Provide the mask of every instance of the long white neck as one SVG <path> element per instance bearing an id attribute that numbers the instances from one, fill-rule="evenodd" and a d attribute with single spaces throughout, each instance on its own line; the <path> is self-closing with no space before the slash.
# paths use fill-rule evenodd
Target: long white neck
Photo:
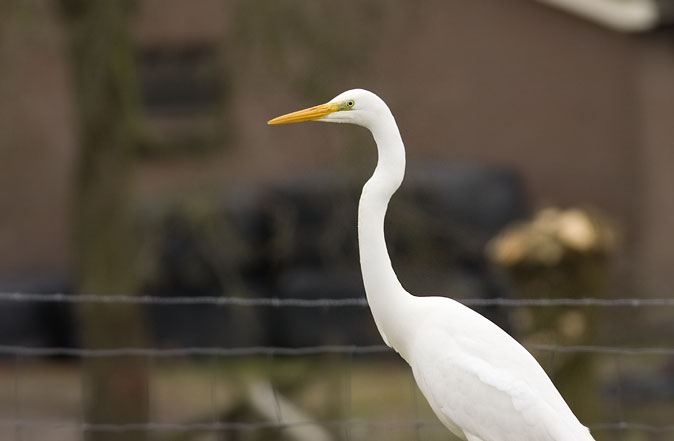
<path id="1" fill-rule="evenodd" d="M 368 301 L 379 331 L 386 343 L 401 352 L 404 336 L 409 335 L 406 329 L 407 318 L 414 297 L 405 291 L 394 272 L 387 249 L 384 232 L 384 220 L 390 198 L 401 185 L 405 170 L 405 152 L 402 140 L 394 118 L 389 112 L 370 127 L 378 148 L 378 162 L 374 173 L 363 188 L 359 204 L 358 221 L 358 233 L 361 269 Z"/>

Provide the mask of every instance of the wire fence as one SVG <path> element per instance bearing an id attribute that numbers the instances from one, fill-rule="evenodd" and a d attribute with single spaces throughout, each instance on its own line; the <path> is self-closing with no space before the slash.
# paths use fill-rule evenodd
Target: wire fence
<path id="1" fill-rule="evenodd" d="M 52 293 L 48 294 L 38 293 L 0 292 L 0 301 L 24 302 L 71 303 L 110 303 L 133 304 L 174 305 L 254 306 L 289 307 L 336 307 L 367 306 L 367 298 L 344 298 L 340 299 L 324 298 L 309 299 L 291 298 L 258 298 L 215 296 L 152 296 L 104 295 Z M 506 306 L 519 307 L 524 306 L 547 307 L 565 306 L 634 307 L 674 307 L 674 298 L 621 298 L 617 299 L 587 298 L 527 299 L 493 298 L 467 298 L 456 300 L 468 306 Z"/>
<path id="2" fill-rule="evenodd" d="M 145 357 L 150 360 L 177 357 L 215 357 L 219 360 L 247 357 L 267 357 L 272 367 L 268 374 L 268 381 L 274 376 L 273 367 L 278 357 L 289 357 L 342 355 L 352 362 L 354 357 L 393 353 L 386 345 L 321 345 L 298 347 L 258 346 L 232 347 L 205 347 L 191 346 L 169 347 L 120 347 L 100 349 L 77 347 L 38 346 L 2 344 L 0 348 L 0 356 L 6 360 L 14 360 L 14 404 L 0 402 L 0 433 L 14 432 L 16 440 L 25 438 L 17 435 L 26 431 L 57 430 L 70 433 L 107 432 L 117 433 L 136 432 L 166 433 L 193 432 L 221 433 L 226 432 L 253 432 L 271 429 L 278 430 L 292 430 L 318 426 L 342 434 L 341 438 L 349 440 L 361 439 L 354 435 L 358 430 L 396 430 L 401 427 L 412 428 L 417 440 L 437 438 L 422 436 L 426 429 L 443 430 L 439 422 L 430 415 L 421 415 L 415 408 L 407 419 L 357 418 L 345 411 L 340 419 L 288 418 L 279 417 L 256 421 L 220 421 L 197 422 L 153 421 L 140 423 L 102 424 L 86 422 L 81 414 L 75 418 L 59 418 L 47 415 L 29 418 L 20 410 L 21 364 L 26 360 L 38 360 L 44 357 L 74 357 L 80 359 L 98 359 L 134 356 Z M 218 307 L 320 308 L 325 309 L 350 308 L 363 308 L 367 306 L 366 298 L 324 298 L 310 299 L 288 298 L 255 298 L 208 296 L 182 296 L 178 297 L 146 296 L 75 295 L 64 293 L 34 293 L 0 292 L 0 304 L 81 304 L 86 303 L 178 306 L 185 305 L 207 305 Z M 674 299 L 662 298 L 633 298 L 611 299 L 588 298 L 540 299 L 497 299 L 465 299 L 459 300 L 468 306 L 518 308 L 580 307 L 601 308 L 633 308 L 642 312 L 647 308 L 674 308 Z M 663 366 L 674 365 L 674 346 L 639 346 L 527 344 L 527 348 L 534 353 L 565 354 L 588 354 L 598 357 L 612 357 L 619 373 L 626 357 L 639 360 L 649 357 L 664 357 L 657 364 Z M 620 434 L 638 434 L 632 439 L 657 440 L 674 439 L 674 424 L 660 418 L 657 423 L 632 420 L 623 410 L 629 404 L 618 387 L 619 413 L 608 421 L 587 421 L 593 432 Z M 343 373 L 347 387 L 352 388 L 352 365 L 346 365 Z M 271 381 L 271 392 L 278 407 L 280 393 Z M 674 411 L 671 401 L 663 404 L 664 412 Z M 666 378 L 670 387 L 674 388 L 674 374 Z"/>
<path id="3" fill-rule="evenodd" d="M 144 431 L 169 432 L 216 431 L 245 431 L 265 429 L 281 429 L 295 427 L 309 426 L 319 424 L 323 426 L 340 428 L 347 427 L 364 426 L 383 427 L 390 428 L 400 426 L 424 426 L 442 428 L 441 422 L 434 420 L 410 420 L 406 421 L 390 420 L 353 420 L 313 421 L 291 422 L 228 422 L 206 423 L 185 423 L 181 424 L 161 423 L 111 424 L 76 423 L 60 421 L 32 421 L 10 420 L 0 421 L 0 427 L 45 428 L 52 429 L 57 428 L 85 432 L 114 432 L 118 433 Z M 633 430 L 650 433 L 666 433 L 674 431 L 674 424 L 658 425 L 622 422 L 604 423 L 590 424 L 589 428 L 596 431 L 605 430 L 615 431 L 626 430 Z"/>

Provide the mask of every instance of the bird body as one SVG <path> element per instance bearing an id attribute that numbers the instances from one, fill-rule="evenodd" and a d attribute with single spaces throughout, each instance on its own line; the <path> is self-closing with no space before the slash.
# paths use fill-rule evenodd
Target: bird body
<path id="1" fill-rule="evenodd" d="M 410 294 L 402 287 L 393 269 L 385 242 L 384 221 L 389 201 L 403 181 L 405 169 L 405 148 L 395 120 L 387 105 L 374 93 L 359 88 L 341 94 L 325 104 L 278 117 L 268 123 L 274 124 L 312 120 L 358 124 L 370 130 L 378 148 L 378 161 L 374 173 L 363 187 L 358 212 L 358 234 L 361 269 L 368 302 L 378 329 L 386 344 L 394 348 L 411 366 L 417 384 L 441 422 L 458 437 L 468 441 L 593 441 L 588 429 L 579 422 L 542 368 L 530 353 L 502 329 L 473 310 L 451 299 L 443 297 L 417 297 Z"/>
<path id="2" fill-rule="evenodd" d="M 466 440 L 501 441 L 592 441 L 589 431 L 580 424 L 542 368 L 530 353 L 500 328 L 471 309 L 450 299 L 439 297 L 418 298 L 425 301 L 421 309 L 425 311 L 403 356 L 411 366 L 417 383 L 439 419 L 456 435 Z"/>

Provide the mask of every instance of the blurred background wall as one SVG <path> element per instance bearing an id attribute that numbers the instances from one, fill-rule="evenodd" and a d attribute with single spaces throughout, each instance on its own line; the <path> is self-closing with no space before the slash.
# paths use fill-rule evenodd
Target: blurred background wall
<path id="1" fill-rule="evenodd" d="M 392 107 L 405 138 L 411 163 L 440 160 L 479 161 L 512 169 L 522 176 L 534 207 L 548 204 L 594 206 L 618 220 L 626 238 L 621 274 L 634 294 L 671 286 L 674 251 L 667 238 L 673 218 L 671 155 L 674 60 L 669 33 L 626 36 L 530 1 L 429 2 L 422 7 L 404 2 L 367 1 L 337 6 L 313 6 L 297 2 L 249 2 L 202 0 L 185 9 L 182 1 L 140 1 L 134 28 L 143 98 L 145 141 L 135 186 L 137 202 L 237 187 L 263 187 L 302 173 L 320 173 L 360 166 L 363 181 L 375 158 L 367 135 L 360 130 L 310 126 L 279 131 L 265 126 L 266 119 L 279 113 L 326 100 L 348 87 L 366 87 L 379 93 Z M 68 277 L 71 259 L 68 207 L 73 164 L 76 158 L 75 131 L 63 29 L 52 1 L 11 2 L 4 2 L 2 18 L 1 136 L 2 221 L 0 231 L 0 273 L 5 280 L 37 273 Z"/>
<path id="2" fill-rule="evenodd" d="M 674 53 L 671 28 L 664 26 L 638 34 L 621 33 L 531 0 L 426 1 L 364 0 L 326 2 L 287 0 L 155 0 L 126 1 L 133 68 L 127 89 L 139 102 L 128 114 L 128 168 L 109 163 L 121 187 L 90 194 L 129 207 L 130 230 L 124 246 L 107 243 L 108 251 L 123 248 L 133 283 L 119 284 L 86 284 L 80 207 L 87 149 L 107 142 L 107 132 L 84 138 L 89 114 L 82 111 L 81 84 L 111 76 L 97 91 L 121 108 L 111 57 L 109 35 L 124 35 L 125 25 L 87 29 L 102 40 L 77 41 L 78 22 L 72 20 L 89 2 L 78 0 L 3 0 L 0 13 L 0 292 L 267 298 L 362 298 L 355 233 L 356 209 L 360 188 L 374 168 L 376 154 L 370 135 L 360 128 L 315 124 L 268 127 L 265 122 L 276 115 L 324 102 L 346 89 L 360 87 L 377 92 L 391 107 L 406 143 L 409 167 L 406 182 L 391 204 L 387 233 L 395 267 L 409 291 L 462 298 L 555 297 L 671 298 L 674 252 L 670 229 L 674 222 L 674 143 Z M 132 320 L 126 315 L 100 320 L 116 308 L 106 305 L 96 312 L 26 303 L 6 304 L 0 310 L 0 344 L 59 347 L 187 347 L 292 346 L 381 343 L 367 310 L 227 309 L 212 305 L 147 305 Z M 588 356 L 553 354 L 545 365 L 575 408 L 590 422 L 639 420 L 670 423 L 674 381 L 671 356 L 636 361 L 621 372 L 618 358 L 588 364 Z M 528 343 L 670 346 L 674 332 L 669 308 L 590 310 L 506 313 L 492 308 L 481 311 Z M 484 252 L 501 231 L 526 219 L 556 219 L 560 213 L 547 207 L 581 207 L 618 232 L 618 244 L 589 257 L 572 253 L 553 269 L 542 266 L 497 270 Z M 127 402 L 150 400 L 163 380 L 144 359 L 133 367 L 107 372 L 81 387 L 82 396 L 105 385 L 113 395 L 117 379 L 141 392 Z M 302 397 L 314 365 L 306 364 L 279 390 Z M 101 59 L 78 71 L 74 57 L 79 44 Z M 93 328 L 117 331 L 112 342 L 87 344 Z M 203 408 L 204 396 L 184 392 L 185 408 Z M 236 418 L 243 412 L 227 388 L 227 417 Z M 99 214 L 87 226 L 93 233 L 108 226 L 108 218 Z M 245 386 L 234 368 L 223 375 L 234 389 Z M 341 365 L 331 359 L 321 366 L 337 379 Z M 203 364 L 180 373 L 202 382 Z M 330 420 L 340 413 L 338 404 L 327 404 L 323 416 Z M 0 394 L 0 411 L 17 409 L 16 403 Z M 148 421 L 150 404 L 130 420 Z M 83 376 L 78 365 L 69 370 L 70 382 Z M 83 413 L 79 401 L 71 400 L 72 415 Z M 354 380 L 373 365 L 363 365 L 351 373 Z M 111 413 L 124 406 L 108 396 Z M 107 122 L 114 128 L 119 114 L 110 111 Z M 13 379 L 26 369 L 16 361 Z M 671 1 L 656 3 L 671 14 Z M 339 396 L 333 382 L 326 397 Z M 604 400 L 602 414 L 591 398 Z M 91 175 L 106 175 L 105 163 Z M 171 422 L 184 420 L 157 412 Z M 370 372 L 361 383 L 374 383 Z M 177 380 L 165 381 L 172 392 Z"/>

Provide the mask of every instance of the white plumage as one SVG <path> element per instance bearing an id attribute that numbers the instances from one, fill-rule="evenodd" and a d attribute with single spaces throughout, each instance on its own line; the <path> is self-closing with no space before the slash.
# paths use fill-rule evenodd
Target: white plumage
<path id="1" fill-rule="evenodd" d="M 405 169 L 405 150 L 396 122 L 387 105 L 374 93 L 360 89 L 355 89 L 344 92 L 325 104 L 278 117 L 268 123 L 275 124 L 312 120 L 357 124 L 370 130 L 378 147 L 378 162 L 374 173 L 363 188 L 359 206 L 358 231 L 361 268 L 368 302 L 379 331 L 387 345 L 393 347 L 409 364 L 419 387 L 437 416 L 448 429 L 460 438 L 469 441 L 593 441 L 588 429 L 579 422 L 542 368 L 526 349 L 495 324 L 469 308 L 451 299 L 442 297 L 417 297 L 410 294 L 402 287 L 392 267 L 385 242 L 384 220 L 389 200 L 402 183 Z"/>

